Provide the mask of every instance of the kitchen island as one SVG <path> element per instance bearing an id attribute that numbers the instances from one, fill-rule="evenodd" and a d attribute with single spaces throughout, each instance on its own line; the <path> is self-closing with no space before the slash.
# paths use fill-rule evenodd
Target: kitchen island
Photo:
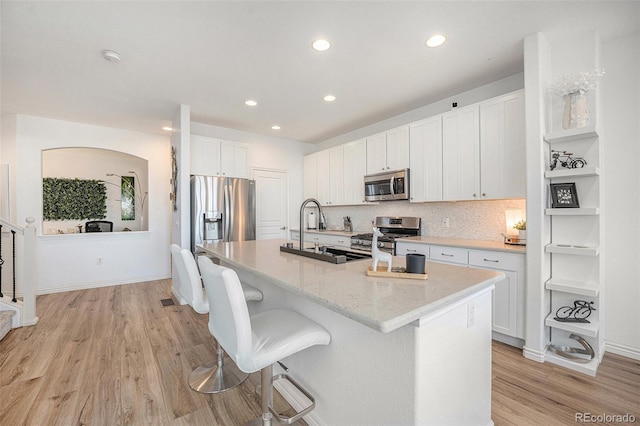
<path id="1" fill-rule="evenodd" d="M 332 339 L 328 346 L 314 347 L 283 360 L 291 375 L 316 397 L 317 407 L 306 419 L 310 424 L 345 425 L 439 425 L 444 424 L 491 425 L 491 292 L 494 283 L 504 276 L 499 272 L 427 262 L 428 280 L 369 277 L 364 274 L 371 261 L 363 260 L 336 265 L 278 251 L 284 240 L 255 241 L 206 244 L 199 247 L 206 253 L 237 272 L 241 280 L 260 289 L 264 295 L 263 302 L 248 304 L 252 313 L 275 307 L 286 307 L 297 311 L 319 323 L 330 332 Z M 295 406 L 298 401 L 296 395 L 285 391 L 285 396 Z M 394 257 L 394 266 L 404 266 L 404 257 Z"/>

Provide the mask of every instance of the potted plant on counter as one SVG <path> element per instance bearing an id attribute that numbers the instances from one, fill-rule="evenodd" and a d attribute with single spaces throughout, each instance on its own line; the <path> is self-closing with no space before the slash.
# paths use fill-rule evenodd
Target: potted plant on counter
<path id="1" fill-rule="evenodd" d="M 518 238 L 520 242 L 522 242 L 526 241 L 526 220 L 522 219 L 521 219 L 512 227 L 517 230 L 518 230 Z"/>

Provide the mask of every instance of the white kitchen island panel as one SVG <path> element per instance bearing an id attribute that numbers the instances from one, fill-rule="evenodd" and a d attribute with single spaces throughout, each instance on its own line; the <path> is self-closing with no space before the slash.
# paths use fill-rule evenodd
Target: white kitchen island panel
<path id="1" fill-rule="evenodd" d="M 491 292 L 494 282 L 503 276 L 499 273 L 449 265 L 427 263 L 430 280 L 424 281 L 367 277 L 364 273 L 370 262 L 366 260 L 337 265 L 280 252 L 278 240 L 219 244 L 202 247 L 213 257 L 237 271 L 242 281 L 259 288 L 264 294 L 263 302 L 248 304 L 252 313 L 275 307 L 286 307 L 297 311 L 322 325 L 330 332 L 332 340 L 328 346 L 314 347 L 282 360 L 290 374 L 316 397 L 317 408 L 305 418 L 309 424 L 344 425 L 490 425 L 491 421 Z M 394 262 L 403 262 L 404 258 L 394 258 Z"/>

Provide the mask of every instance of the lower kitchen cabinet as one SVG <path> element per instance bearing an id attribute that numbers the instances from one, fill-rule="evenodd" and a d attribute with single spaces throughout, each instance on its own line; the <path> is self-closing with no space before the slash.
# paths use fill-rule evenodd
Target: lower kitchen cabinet
<path id="1" fill-rule="evenodd" d="M 396 255 L 403 255 L 414 253 L 425 254 L 430 261 L 455 264 L 500 271 L 505 274 L 505 278 L 495 284 L 493 296 L 492 328 L 496 339 L 512 345 L 521 345 L 516 339 L 524 339 L 524 307 L 525 258 L 524 254 L 462 248 L 410 242 L 398 241 L 396 245 Z M 501 338 L 502 334 L 507 338 Z"/>
<path id="2" fill-rule="evenodd" d="M 345 247 L 350 247 L 350 237 L 345 235 L 341 235 L 326 233 L 326 231 L 322 232 L 305 230 L 304 234 L 304 238 L 305 242 L 310 243 L 316 243 L 324 245 L 336 246 Z M 291 240 L 298 241 L 300 237 L 300 232 L 294 229 L 291 233 Z"/>

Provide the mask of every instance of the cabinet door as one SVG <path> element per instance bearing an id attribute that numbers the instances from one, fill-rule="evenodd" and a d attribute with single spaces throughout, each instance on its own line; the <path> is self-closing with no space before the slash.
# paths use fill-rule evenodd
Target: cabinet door
<path id="1" fill-rule="evenodd" d="M 316 153 L 317 175 L 317 200 L 323 205 L 329 205 L 331 200 L 330 187 L 330 154 L 329 150 L 324 150 Z"/>
<path id="2" fill-rule="evenodd" d="M 378 173 L 387 170 L 386 165 L 386 131 L 366 138 L 366 142 L 367 174 Z"/>
<path id="3" fill-rule="evenodd" d="M 304 198 L 318 198 L 317 181 L 317 157 L 316 153 L 315 153 L 304 156 Z"/>
<path id="4" fill-rule="evenodd" d="M 479 189 L 479 167 L 480 163 L 479 154 L 479 105 L 475 104 L 443 115 L 443 200 L 473 200 L 480 199 Z"/>
<path id="5" fill-rule="evenodd" d="M 442 116 L 436 116 L 410 125 L 410 194 L 410 200 L 414 202 L 437 201 L 442 201 Z"/>
<path id="6" fill-rule="evenodd" d="M 343 159 L 344 195 L 344 204 L 360 204 L 364 202 L 364 182 L 363 178 L 366 173 L 366 141 L 362 139 L 344 145 Z"/>
<path id="7" fill-rule="evenodd" d="M 403 126 L 387 131 L 386 140 L 386 170 L 396 170 L 408 168 L 410 163 L 409 149 L 409 126 Z"/>
<path id="8" fill-rule="evenodd" d="M 525 172 L 525 131 L 523 90 L 484 102 L 480 106 L 480 158 L 481 196 L 485 199 L 521 198 L 526 197 Z"/>
<path id="9" fill-rule="evenodd" d="M 492 325 L 494 331 L 515 337 L 519 337 L 517 331 L 517 300 L 518 277 L 517 273 L 508 271 L 500 271 L 505 274 L 505 278 L 495 284 L 495 288 L 493 292 L 493 306 Z"/>
<path id="10" fill-rule="evenodd" d="M 329 150 L 329 177 L 330 205 L 339 205 L 344 204 L 344 148 L 342 145 L 334 147 Z"/>
<path id="11" fill-rule="evenodd" d="M 221 155 L 220 165 L 220 169 L 223 176 L 244 178 L 248 178 L 248 146 L 228 141 L 220 141 L 220 148 Z"/>
<path id="12" fill-rule="evenodd" d="M 216 139 L 195 135 L 191 135 L 190 148 L 190 173 L 196 175 L 202 175 L 215 176 L 220 175 L 220 141 Z"/>

